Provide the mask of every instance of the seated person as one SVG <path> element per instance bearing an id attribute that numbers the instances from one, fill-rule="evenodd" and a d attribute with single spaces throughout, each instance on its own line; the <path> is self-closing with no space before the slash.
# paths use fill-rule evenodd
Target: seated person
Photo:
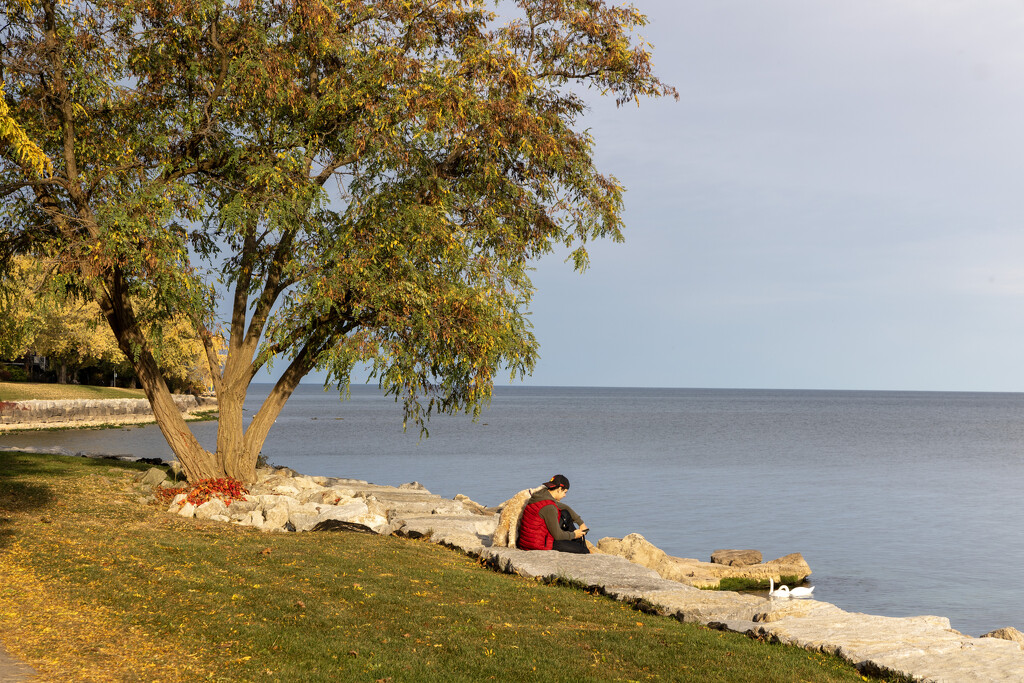
<path id="1" fill-rule="evenodd" d="M 517 547 L 526 550 L 552 550 L 585 554 L 590 552 L 583 537 L 589 529 L 576 512 L 561 502 L 568 492 L 569 482 L 565 476 L 558 474 L 542 485 L 541 489 L 530 497 L 525 506 L 518 526 Z M 568 531 L 562 529 L 559 519 L 561 513 L 567 515 L 581 528 Z"/>

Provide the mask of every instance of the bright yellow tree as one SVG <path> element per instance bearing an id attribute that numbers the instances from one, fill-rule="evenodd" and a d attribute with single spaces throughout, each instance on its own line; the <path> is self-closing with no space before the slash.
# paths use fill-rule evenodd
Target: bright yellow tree
<path id="1" fill-rule="evenodd" d="M 49 280 L 42 264 L 25 257 L 16 257 L 0 297 L 0 357 L 16 358 L 29 354 L 45 356 L 58 371 L 58 381 L 65 382 L 72 378 L 78 369 L 101 365 L 112 366 L 124 376 L 134 373 L 95 301 Z M 212 385 L 204 347 L 187 318 L 179 315 L 160 327 L 156 334 L 146 331 L 163 375 L 174 389 L 190 391 L 203 391 Z"/>

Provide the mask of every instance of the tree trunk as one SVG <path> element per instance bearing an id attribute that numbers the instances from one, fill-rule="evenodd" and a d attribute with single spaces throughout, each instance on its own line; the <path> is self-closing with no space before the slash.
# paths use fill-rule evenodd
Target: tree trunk
<path id="1" fill-rule="evenodd" d="M 243 482 L 255 482 L 255 464 L 258 457 L 258 452 L 254 455 L 248 451 L 244 432 L 243 409 L 247 388 L 237 380 L 233 382 L 225 382 L 217 397 L 218 406 L 217 454 L 226 475 Z"/>
<path id="2" fill-rule="evenodd" d="M 227 475 L 217 458 L 199 444 L 178 408 L 151 352 L 126 296 L 115 294 L 120 289 L 116 280 L 108 283 L 109 289 L 96 289 L 96 298 L 112 330 L 120 348 L 130 362 L 151 406 L 158 426 L 179 463 L 188 481 L 195 482 L 204 479 L 221 478 Z"/>
<path id="3" fill-rule="evenodd" d="M 151 356 L 139 360 L 136 364 L 136 370 L 145 393 L 151 404 L 157 424 L 181 466 L 186 477 L 191 483 L 204 479 L 222 478 L 226 475 L 215 456 L 201 446 L 189 428 Z"/>
<path id="4" fill-rule="evenodd" d="M 228 476 L 243 482 L 252 482 L 256 480 L 256 465 L 267 435 L 283 407 L 301 380 L 310 370 L 310 354 L 307 348 L 299 353 L 282 375 L 247 427 L 243 423 L 243 407 L 253 372 L 251 348 L 239 346 L 230 348 L 223 375 L 217 391 L 219 417 L 218 421 L 217 456 Z"/>
<path id="5" fill-rule="evenodd" d="M 308 373 L 309 369 L 306 359 L 306 354 L 300 353 L 298 358 L 294 360 L 279 379 L 250 424 L 245 434 L 246 448 L 247 453 L 251 454 L 251 466 L 255 474 L 255 466 L 268 433 L 286 403 L 303 377 Z"/>

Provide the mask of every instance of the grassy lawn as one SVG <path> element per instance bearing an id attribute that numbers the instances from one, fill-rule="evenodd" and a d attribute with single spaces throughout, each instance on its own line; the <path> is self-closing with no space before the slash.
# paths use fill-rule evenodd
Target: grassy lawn
<path id="1" fill-rule="evenodd" d="M 84 399 L 126 398 L 146 398 L 141 389 L 128 389 L 83 385 L 15 382 L 0 382 L 0 401 L 18 401 L 38 399 L 43 400 Z"/>
<path id="2" fill-rule="evenodd" d="M 270 534 L 231 525 L 178 518 L 140 502 L 131 477 L 141 464 L 0 452 L 0 639 L 11 653 L 28 661 L 48 680 L 101 681 L 536 681 L 696 681 L 819 682 L 867 680 L 840 659 L 641 613 L 611 600 L 575 589 L 494 573 L 463 554 L 425 542 L 355 533 Z"/>

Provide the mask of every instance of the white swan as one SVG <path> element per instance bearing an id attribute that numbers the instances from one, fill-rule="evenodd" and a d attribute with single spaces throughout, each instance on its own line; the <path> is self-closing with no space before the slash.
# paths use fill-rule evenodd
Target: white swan
<path id="1" fill-rule="evenodd" d="M 798 587 L 791 589 L 785 585 L 780 585 L 777 590 L 774 586 L 774 579 L 770 577 L 769 597 L 800 598 L 808 598 L 812 596 L 814 587 Z"/>

